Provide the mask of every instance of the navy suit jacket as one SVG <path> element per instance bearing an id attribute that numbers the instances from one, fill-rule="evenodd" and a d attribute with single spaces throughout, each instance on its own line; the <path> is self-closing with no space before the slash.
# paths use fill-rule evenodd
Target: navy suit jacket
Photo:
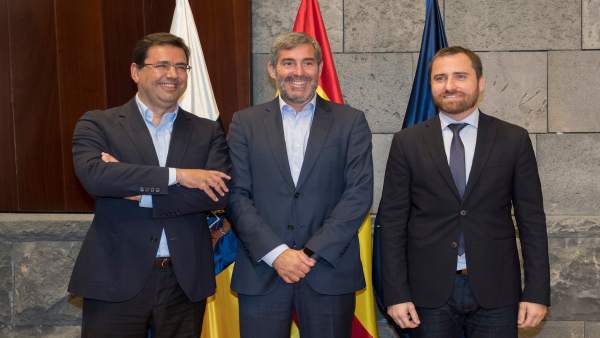
<path id="1" fill-rule="evenodd" d="M 487 309 L 510 305 L 520 300 L 549 305 L 550 297 L 548 246 L 540 180 L 533 148 L 526 130 L 493 117 L 480 113 L 474 158 L 465 193 L 461 199 L 452 177 L 444 149 L 439 116 L 434 117 L 418 125 L 401 131 L 394 135 L 386 170 L 384 185 L 378 216 L 378 221 L 381 241 L 384 301 L 387 306 L 410 301 L 421 307 L 439 307 L 449 299 L 454 285 L 457 256 L 457 242 L 460 231 L 464 231 L 465 247 L 470 285 L 479 304 Z M 511 212 L 513 206 L 524 260 L 524 289 L 521 288 L 520 266 L 516 240 L 516 231 Z"/>
<path id="2" fill-rule="evenodd" d="M 95 215 L 76 262 L 68 290 L 83 297 L 108 301 L 123 301 L 131 298 L 141 290 L 152 268 L 163 227 L 166 234 L 175 274 L 180 285 L 191 301 L 199 301 L 214 293 L 215 286 L 211 239 L 206 220 L 206 212 L 224 208 L 226 201 L 225 197 L 214 203 L 202 190 L 189 189 L 177 184 L 168 187 L 168 167 L 212 169 L 228 173 L 230 169 L 226 141 L 218 123 L 198 117 L 180 109 L 173 127 L 166 167 L 160 167 L 150 134 L 134 99 L 124 105 L 103 111 L 90 111 L 83 115 L 75 127 L 72 147 L 75 172 L 87 192 L 95 198 Z M 141 194 L 152 195 L 153 208 L 141 208 L 138 203 L 122 198 Z M 109 153 L 118 159 L 120 163 L 104 163 L 99 156 L 101 152 Z"/>
<path id="3" fill-rule="evenodd" d="M 373 187 L 373 175 L 370 131 L 363 113 L 348 106 L 336 104 L 317 98 L 316 106 L 306 151 L 297 186 L 293 182 L 288 162 L 280 109 L 278 99 L 237 112 L 230 126 L 228 139 L 233 167 L 229 208 L 228 212 L 242 245 L 239 245 L 231 288 L 242 294 L 253 295 L 265 294 L 284 282 L 270 266 L 259 260 L 282 242 L 295 249 L 308 247 L 320 258 L 305 278 L 310 286 L 318 293 L 334 295 L 348 293 L 361 289 L 365 285 L 359 250 L 357 231 L 368 212 L 372 203 Z"/>

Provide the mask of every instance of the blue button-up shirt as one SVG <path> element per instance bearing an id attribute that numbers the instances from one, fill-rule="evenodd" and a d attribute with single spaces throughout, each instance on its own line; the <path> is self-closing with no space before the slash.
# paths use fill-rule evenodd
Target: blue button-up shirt
<path id="1" fill-rule="evenodd" d="M 279 99 L 279 104 L 282 117 L 283 128 L 287 154 L 291 174 L 295 185 L 297 185 L 307 146 L 315 110 L 316 100 L 316 93 L 311 100 L 305 105 L 301 111 L 297 111 L 286 103 L 280 96 Z M 281 244 L 265 255 L 261 260 L 271 266 L 275 259 L 284 251 L 289 248 L 286 244 Z"/>
<path id="2" fill-rule="evenodd" d="M 165 113 L 157 126 L 152 123 L 153 113 L 139 98 L 136 94 L 136 102 L 152 139 L 160 167 L 165 167 L 174 122 L 177 116 L 178 108 L 174 111 Z M 157 257 L 166 257 L 170 256 L 164 229 L 163 228 L 157 253 Z M 140 207 L 153 208 L 152 195 L 142 195 L 139 205 Z M 176 172 L 175 168 L 169 168 L 169 180 L 168 184 L 172 185 L 176 183 Z"/>

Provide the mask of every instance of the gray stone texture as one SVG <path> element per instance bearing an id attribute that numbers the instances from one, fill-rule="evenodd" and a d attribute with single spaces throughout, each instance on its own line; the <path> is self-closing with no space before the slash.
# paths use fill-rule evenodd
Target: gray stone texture
<path id="1" fill-rule="evenodd" d="M 585 338 L 596 338 L 600 337 L 600 322 L 586 322 L 585 325 Z"/>
<path id="2" fill-rule="evenodd" d="M 81 331 L 79 326 L 35 326 L 31 327 L 26 327 L 8 328 L 0 329 L 0 337 L 11 338 L 77 338 L 81 336 Z"/>
<path id="3" fill-rule="evenodd" d="M 600 238 L 549 238 L 550 267 L 552 298 L 552 305 L 549 320 L 598 320 L 600 316 Z"/>
<path id="4" fill-rule="evenodd" d="M 581 0 L 456 0 L 447 2 L 445 9 L 445 19 L 448 41 L 450 45 L 461 45 L 479 51 L 488 50 L 497 51 L 528 50 L 548 50 L 579 49 L 581 45 Z"/>
<path id="5" fill-rule="evenodd" d="M 549 132 L 600 132 L 600 96 L 598 92 L 600 85 L 600 51 L 558 51 L 549 53 L 548 68 L 549 86 L 548 90 L 549 108 Z"/>
<path id="6" fill-rule="evenodd" d="M 252 27 L 253 53 L 269 53 L 271 44 L 274 37 L 282 32 L 291 31 L 300 5 L 300 0 L 260 0 L 258 1 L 252 1 Z M 343 47 L 343 20 L 342 16 L 343 0 L 328 0 L 319 2 L 322 16 L 326 27 L 330 45 L 332 52 L 341 52 Z"/>
<path id="7" fill-rule="evenodd" d="M 253 104 L 258 104 L 269 101 L 273 99 L 275 94 L 275 89 L 273 81 L 270 78 L 267 71 L 267 65 L 269 57 L 267 54 L 253 54 Z"/>
<path id="8" fill-rule="evenodd" d="M 386 1 L 376 0 L 344 0 L 344 52 L 398 52 L 419 51 L 425 18 L 425 1 L 403 0 Z M 443 1 L 439 1 L 440 7 L 443 8 Z"/>
<path id="9" fill-rule="evenodd" d="M 600 238 L 600 216 L 547 216 L 547 228 L 549 236 L 554 237 L 579 237 L 586 238 L 593 237 Z"/>
<path id="10" fill-rule="evenodd" d="M 19 241 L 38 240 L 50 239 L 55 240 L 80 240 L 84 238 L 92 219 L 93 215 L 89 214 L 76 214 L 70 215 L 62 214 L 4 214 L 0 213 L 0 239 L 6 239 Z"/>
<path id="11" fill-rule="evenodd" d="M 484 96 L 481 107 L 484 112 L 525 128 L 531 133 L 547 132 L 547 52 L 491 52 L 489 53 L 480 53 L 483 66 L 484 77 L 486 81 Z"/>
<path id="12" fill-rule="evenodd" d="M 402 124 L 412 85 L 412 54 L 378 53 L 380 54 L 336 54 L 336 65 L 345 101 L 352 106 L 365 112 L 372 133 L 393 133 L 401 129 Z"/>
<path id="13" fill-rule="evenodd" d="M 523 330 L 519 330 L 518 338 L 584 338 L 584 322 L 578 321 L 566 321 L 564 322 L 543 322 L 538 328 Z"/>
<path id="14" fill-rule="evenodd" d="M 11 259 L 10 255 L 11 247 L 11 243 L 0 242 L 0 325 L 10 323 L 11 311 L 11 301 L 13 286 L 13 277 Z"/>
<path id="15" fill-rule="evenodd" d="M 371 212 L 376 213 L 378 208 L 381 197 L 386 166 L 392 140 L 394 134 L 373 134 L 373 146 L 374 176 L 374 197 Z"/>
<path id="16" fill-rule="evenodd" d="M 14 323 L 18 325 L 50 325 L 58 323 L 70 324 L 79 319 L 80 309 L 70 304 L 67 288 L 73 265 L 79 251 L 80 242 L 27 242 L 14 244 L 13 252 L 15 272 Z"/>
<path id="17" fill-rule="evenodd" d="M 545 208 L 547 215 L 577 215 L 596 216 L 600 215 L 600 153 L 598 146 L 600 142 L 600 134 L 541 134 L 537 136 L 537 154 L 539 170 L 543 188 Z"/>
<path id="18" fill-rule="evenodd" d="M 600 21 L 598 20 L 600 17 L 600 0 L 582 0 L 582 49 L 600 49 Z"/>

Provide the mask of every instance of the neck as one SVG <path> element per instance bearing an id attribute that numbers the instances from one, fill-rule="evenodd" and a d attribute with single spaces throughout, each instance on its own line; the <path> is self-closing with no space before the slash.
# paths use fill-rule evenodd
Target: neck
<path id="1" fill-rule="evenodd" d="M 476 111 L 477 107 L 476 106 L 460 113 L 455 114 L 451 114 L 446 112 L 442 112 L 445 114 L 449 117 L 456 121 L 461 121 L 465 119 L 469 116 Z"/>

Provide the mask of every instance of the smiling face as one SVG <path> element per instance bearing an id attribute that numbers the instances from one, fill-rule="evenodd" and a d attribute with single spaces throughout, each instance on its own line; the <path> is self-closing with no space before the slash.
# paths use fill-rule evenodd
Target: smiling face
<path id="1" fill-rule="evenodd" d="M 131 77 L 137 84 L 139 98 L 152 112 L 161 116 L 166 112 L 175 110 L 179 99 L 185 91 L 187 86 L 187 71 L 178 70 L 174 67 L 170 67 L 166 70 L 157 69 L 151 66 L 144 66 L 140 68 L 138 64 L 132 63 L 131 67 Z M 168 63 L 172 65 L 181 64 L 187 64 L 187 59 L 183 49 L 170 45 L 156 45 L 149 48 L 144 63 L 147 64 Z"/>
<path id="2" fill-rule="evenodd" d="M 270 61 L 268 67 L 269 76 L 275 81 L 276 86 L 280 93 L 282 99 L 293 108 L 299 112 L 312 98 L 318 85 L 322 67 L 318 62 L 315 55 L 315 50 L 311 44 L 301 44 L 291 49 L 281 49 L 278 53 L 277 62 L 274 66 Z"/>
<path id="3" fill-rule="evenodd" d="M 433 100 L 438 109 L 449 115 L 454 119 L 458 121 L 462 120 L 474 111 L 478 103 L 480 95 L 484 91 L 485 83 L 483 77 L 478 78 L 470 60 L 467 55 L 460 53 L 456 54 L 443 56 L 435 59 L 431 67 L 431 76 L 430 81 Z"/>

